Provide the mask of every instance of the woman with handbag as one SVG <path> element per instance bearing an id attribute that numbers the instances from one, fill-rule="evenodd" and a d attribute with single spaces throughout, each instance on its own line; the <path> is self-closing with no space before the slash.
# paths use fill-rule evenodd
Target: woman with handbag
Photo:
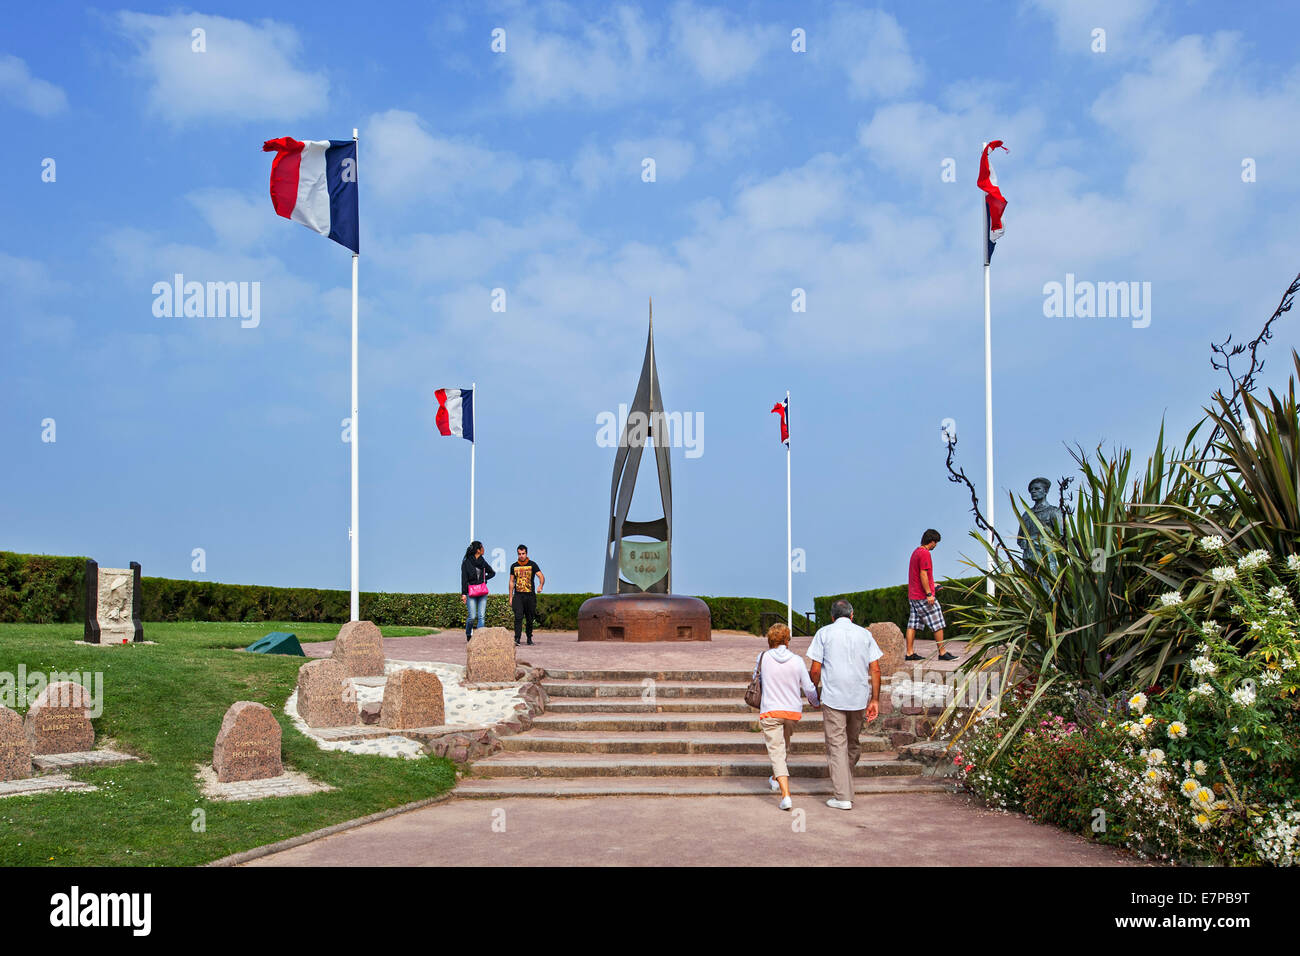
<path id="1" fill-rule="evenodd" d="M 814 707 L 819 706 L 817 692 L 803 659 L 789 650 L 790 631 L 786 624 L 776 623 L 767 632 L 768 650 L 759 655 L 751 685 L 746 694 L 746 702 L 760 710 L 759 724 L 773 767 L 773 773 L 768 782 L 771 790 L 781 792 L 780 810 L 791 810 L 792 804 L 788 782 L 789 776 L 786 759 L 792 732 L 801 717 L 804 697 Z"/>
<path id="2" fill-rule="evenodd" d="M 467 643 L 471 638 L 475 619 L 477 616 L 477 627 L 483 628 L 488 590 L 487 581 L 496 573 L 483 557 L 484 547 L 480 541 L 473 541 L 467 549 L 461 565 L 461 591 L 462 603 L 466 605 L 466 621 L 465 626 Z"/>

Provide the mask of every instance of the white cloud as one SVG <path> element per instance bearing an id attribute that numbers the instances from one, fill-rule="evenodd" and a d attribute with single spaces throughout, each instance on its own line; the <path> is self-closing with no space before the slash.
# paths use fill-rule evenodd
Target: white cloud
<path id="1" fill-rule="evenodd" d="M 848 74 L 850 96 L 866 99 L 898 97 L 917 85 L 923 76 L 922 67 L 912 55 L 904 31 L 893 16 L 880 10 L 863 10 L 841 5 L 836 7 L 828 20 L 817 31 L 817 37 L 809 37 L 809 52 L 814 58 L 837 64 Z"/>
<path id="2" fill-rule="evenodd" d="M 1074 0 L 1026 0 L 1024 9 L 1034 9 L 1052 20 L 1058 44 L 1062 50 L 1081 55 L 1093 56 L 1132 57 L 1153 49 L 1160 36 L 1150 23 L 1156 0 L 1090 0 L 1086 4 Z M 1104 53 L 1095 52 L 1093 32 L 1097 29 L 1105 30 L 1106 49 Z"/>
<path id="3" fill-rule="evenodd" d="M 194 191 L 186 196 L 221 241 L 230 246 L 241 249 L 254 244 L 264 237 L 276 221 L 270 202 L 269 195 L 255 198 L 245 190 L 222 189 L 213 188 Z"/>
<path id="4" fill-rule="evenodd" d="M 149 99 L 150 108 L 173 123 L 217 119 L 236 121 L 291 120 L 321 112 L 328 99 L 329 81 L 323 72 L 309 72 L 296 67 L 302 45 L 295 28 L 267 19 L 256 24 L 216 16 L 182 13 L 162 16 L 122 11 L 116 16 L 117 29 L 134 43 L 137 53 L 132 65 L 150 80 Z M 193 51 L 192 30 L 205 30 L 205 52 Z"/>
<path id="5" fill-rule="evenodd" d="M 848 197 L 848 180 L 837 157 L 829 154 L 822 154 L 812 158 L 799 168 L 785 171 L 742 190 L 736 200 L 736 208 L 749 224 L 760 230 L 810 227 L 827 221 L 843 213 Z"/>
<path id="6" fill-rule="evenodd" d="M 762 135 L 776 125 L 780 118 L 776 110 L 769 105 L 761 102 L 735 107 L 719 112 L 705 122 L 700 131 L 703 148 L 709 159 L 721 160 L 750 153 L 759 143 Z"/>
<path id="7" fill-rule="evenodd" d="M 442 137 L 430 133 L 415 113 L 394 109 L 371 116 L 366 123 L 362 143 L 361 167 L 368 189 L 384 200 L 437 197 L 469 189 L 500 193 L 513 187 L 524 175 L 525 165 L 511 154 L 496 152 L 462 139 Z"/>
<path id="8" fill-rule="evenodd" d="M 0 55 L 0 98 L 17 107 L 40 116 L 50 116 L 67 108 L 67 100 L 64 91 L 55 84 L 32 76 L 25 61 L 13 55 Z"/>
<path id="9" fill-rule="evenodd" d="M 608 185 L 625 184 L 629 186 L 642 186 L 643 163 L 647 158 L 655 160 L 655 182 L 673 182 L 683 178 L 694 163 L 695 149 L 690 141 L 668 136 L 621 140 L 609 147 L 599 147 L 589 144 L 580 151 L 573 164 L 572 175 L 588 190 L 595 190 Z"/>
<path id="10" fill-rule="evenodd" d="M 690 64 L 698 76 L 709 84 L 730 82 L 750 72 L 764 52 L 773 48 L 780 35 L 772 29 L 760 24 L 751 24 L 718 8 L 702 8 L 688 2 L 676 3 L 671 12 L 671 42 Z"/>

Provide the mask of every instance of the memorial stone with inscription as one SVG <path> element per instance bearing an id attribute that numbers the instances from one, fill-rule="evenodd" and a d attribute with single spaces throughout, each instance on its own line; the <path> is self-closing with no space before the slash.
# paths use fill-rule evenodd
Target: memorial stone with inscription
<path id="1" fill-rule="evenodd" d="M 339 661 L 332 659 L 321 659 L 304 664 L 299 670 L 297 686 L 297 709 L 300 717 L 311 727 L 334 727 L 355 725 L 360 721 L 355 693 L 351 686 L 345 667 Z"/>
<path id="2" fill-rule="evenodd" d="M 379 726 L 395 729 L 404 729 L 437 726 L 445 724 L 443 686 L 435 673 L 416 669 L 404 669 L 389 676 L 385 685 L 379 721 Z"/>
<path id="3" fill-rule="evenodd" d="M 283 772 L 281 749 L 281 729 L 271 710 L 263 704 L 249 701 L 239 701 L 231 706 L 224 717 L 213 751 L 213 766 L 219 782 L 223 783 L 279 777 Z"/>
<path id="4" fill-rule="evenodd" d="M 92 559 L 86 562 L 84 641 L 90 644 L 143 642 L 143 627 L 141 619 L 141 567 L 138 562 L 131 562 L 128 569 L 102 568 Z"/>
<path id="5" fill-rule="evenodd" d="M 79 684 L 68 681 L 60 681 L 48 685 L 31 705 L 25 719 L 25 733 L 34 754 L 42 755 L 89 751 L 94 748 L 94 730 L 88 715 L 92 705 L 91 695 Z"/>
<path id="6" fill-rule="evenodd" d="M 384 654 L 380 629 L 370 621 L 352 621 L 342 627 L 335 641 L 332 658 L 342 664 L 350 677 L 384 676 Z"/>
<path id="7" fill-rule="evenodd" d="M 467 662 L 465 678 L 466 683 L 514 682 L 516 673 L 516 649 L 511 632 L 502 627 L 477 628 L 467 648 Z"/>
<path id="8" fill-rule="evenodd" d="M 29 742 L 24 731 L 22 718 L 13 710 L 0 705 L 0 781 L 22 779 L 32 776 L 32 755 Z"/>

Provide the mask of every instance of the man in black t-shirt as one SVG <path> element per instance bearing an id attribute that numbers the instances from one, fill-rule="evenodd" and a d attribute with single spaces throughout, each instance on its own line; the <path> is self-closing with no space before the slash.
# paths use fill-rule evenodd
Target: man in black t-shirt
<path id="1" fill-rule="evenodd" d="M 536 562 L 529 560 L 527 547 L 521 543 L 517 548 L 518 560 L 510 566 L 509 585 L 510 601 L 514 613 L 515 641 L 516 645 L 520 644 L 521 632 L 526 622 L 527 645 L 533 645 L 533 628 L 536 611 L 536 595 L 541 591 L 545 578 Z"/>

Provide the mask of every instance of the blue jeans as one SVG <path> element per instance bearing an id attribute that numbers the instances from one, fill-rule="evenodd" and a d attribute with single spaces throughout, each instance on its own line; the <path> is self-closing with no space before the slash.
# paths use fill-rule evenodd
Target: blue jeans
<path id="1" fill-rule="evenodd" d="M 466 622 L 465 626 L 467 637 L 471 636 L 474 625 L 474 620 L 477 616 L 477 627 L 481 628 L 485 626 L 484 621 L 487 595 L 466 597 Z"/>

